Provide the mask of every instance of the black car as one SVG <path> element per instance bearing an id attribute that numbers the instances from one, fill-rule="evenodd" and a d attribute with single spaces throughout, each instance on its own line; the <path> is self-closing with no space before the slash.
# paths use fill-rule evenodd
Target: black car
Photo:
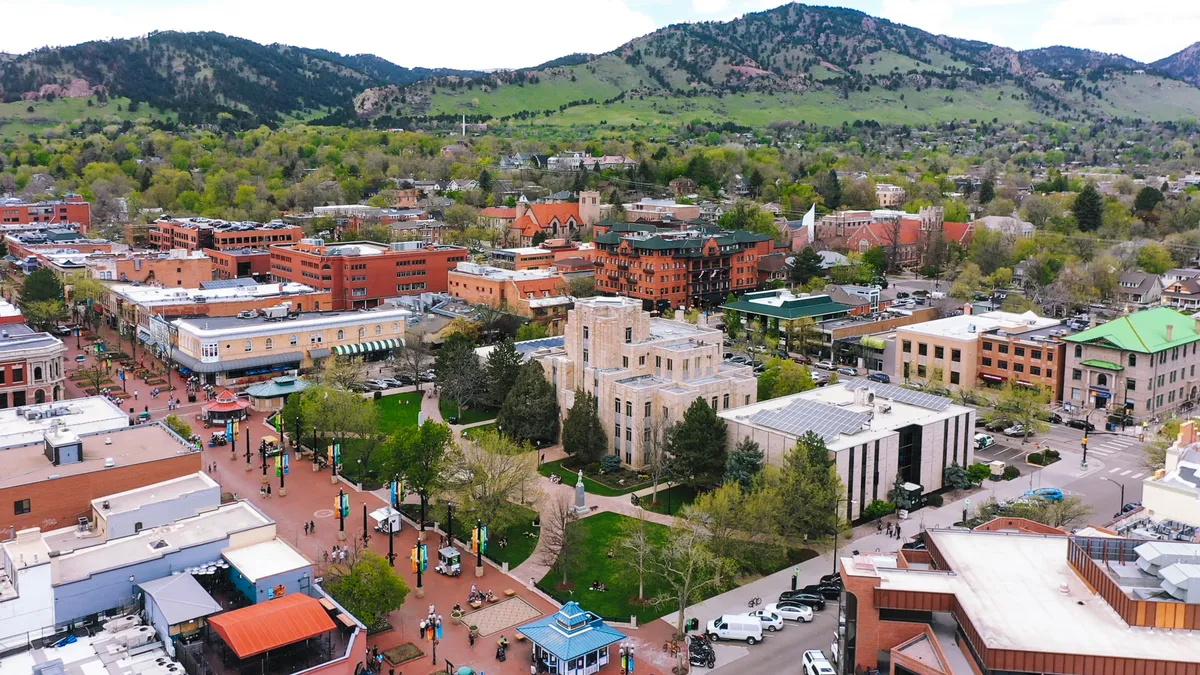
<path id="1" fill-rule="evenodd" d="M 779 596 L 778 603 L 789 603 L 808 606 L 815 610 L 825 610 L 825 599 L 819 595 L 802 591 L 786 591 Z"/>
<path id="2" fill-rule="evenodd" d="M 1082 419 L 1072 419 L 1065 422 L 1065 426 L 1076 429 L 1085 430 L 1090 432 L 1095 430 L 1094 424 Z"/>
<path id="3" fill-rule="evenodd" d="M 820 596 L 827 600 L 835 600 L 840 598 L 842 587 L 840 584 L 812 584 L 804 586 L 800 591 Z"/>
<path id="4" fill-rule="evenodd" d="M 1064 421 L 1063 417 L 1058 413 L 1051 413 L 1048 419 L 1050 423 L 1058 424 L 1062 424 Z"/>
<path id="5" fill-rule="evenodd" d="M 841 587 L 843 583 L 840 573 L 832 573 L 834 574 L 823 575 L 820 579 L 820 584 L 824 585 L 827 584 L 833 584 Z"/>
<path id="6" fill-rule="evenodd" d="M 896 293 L 896 298 L 898 299 L 902 299 L 910 297 L 910 293 L 906 292 L 901 291 L 901 292 Z"/>

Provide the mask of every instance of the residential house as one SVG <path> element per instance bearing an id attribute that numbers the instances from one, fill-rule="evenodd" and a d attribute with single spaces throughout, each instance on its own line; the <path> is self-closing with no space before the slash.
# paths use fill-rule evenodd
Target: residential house
<path id="1" fill-rule="evenodd" d="M 773 281 L 786 281 L 790 276 L 791 267 L 783 253 L 776 252 L 760 257 L 757 262 L 758 266 L 758 279 L 760 287 L 769 287 Z"/>
<path id="2" fill-rule="evenodd" d="M 1122 272 L 1118 279 L 1117 302 L 1135 306 L 1140 309 L 1159 304 L 1162 297 L 1162 286 L 1159 276 L 1150 273 L 1138 270 Z"/>
<path id="3" fill-rule="evenodd" d="M 668 183 L 669 190 L 677 197 L 684 197 L 696 193 L 698 188 L 697 184 L 693 179 L 685 177 L 679 177 L 672 180 Z"/>
<path id="4" fill-rule="evenodd" d="M 880 208 L 894 208 L 902 206 L 906 200 L 906 192 L 904 188 L 895 185 L 884 183 L 877 183 L 875 193 L 876 199 Z"/>
<path id="5" fill-rule="evenodd" d="M 972 225 L 977 228 L 984 228 L 989 230 L 1006 234 L 1010 239 L 1015 240 L 1025 238 L 1031 238 L 1036 230 L 1032 223 L 1009 216 L 985 216 L 972 221 Z"/>
<path id="6" fill-rule="evenodd" d="M 1200 309 L 1200 278 L 1194 277 L 1175 281 L 1162 290 L 1162 304 L 1180 311 L 1195 312 Z"/>

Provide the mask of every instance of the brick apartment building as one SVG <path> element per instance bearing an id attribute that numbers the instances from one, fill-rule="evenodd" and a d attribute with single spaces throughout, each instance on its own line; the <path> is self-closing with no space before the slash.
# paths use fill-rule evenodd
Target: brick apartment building
<path id="1" fill-rule="evenodd" d="M 234 222 L 202 218 L 192 218 L 178 219 L 165 216 L 155 221 L 147 233 L 147 240 L 150 247 L 165 250 L 180 248 L 190 250 L 214 249 L 219 250 L 242 249 L 248 247 L 261 248 L 273 245 L 298 242 L 304 235 L 302 227 L 278 221 L 272 221 L 268 223 Z"/>
<path id="2" fill-rule="evenodd" d="M 1066 344 L 1060 339 L 1071 332 L 1060 324 L 1046 326 L 1028 325 L 1009 326 L 981 331 L 978 374 L 986 383 L 997 384 L 1012 381 L 1020 385 L 1047 388 L 1052 392 L 1051 401 L 1061 401 L 1066 365 Z"/>
<path id="3" fill-rule="evenodd" d="M 1111 536 L 1075 536 L 1029 520 L 1000 517 L 975 529 L 931 529 L 924 532 L 925 549 L 867 553 L 841 557 L 838 562 L 845 588 L 841 604 L 845 629 L 837 632 L 840 674 L 861 673 L 873 668 L 896 675 L 1053 673 L 1057 675 L 1200 674 L 1200 594 L 1196 590 L 1200 545 L 1130 539 Z"/>
<path id="4" fill-rule="evenodd" d="M 81 233 L 86 234 L 90 227 L 90 204 L 79 195 L 72 194 L 61 200 L 29 203 L 17 198 L 0 199 L 0 225 L 25 225 L 41 223 L 77 224 Z"/>
<path id="5" fill-rule="evenodd" d="M 204 252 L 174 249 L 167 252 L 144 252 L 94 253 L 83 260 L 89 277 L 106 281 L 135 282 L 169 287 L 196 288 L 203 282 L 213 280 L 213 262 Z"/>
<path id="6" fill-rule="evenodd" d="M 213 279 L 253 278 L 259 281 L 265 281 L 271 274 L 270 251 L 265 248 L 250 248 L 219 250 L 209 248 L 203 250 L 212 260 Z"/>
<path id="7" fill-rule="evenodd" d="M 551 335 L 560 334 L 567 318 L 567 312 L 573 305 L 573 298 L 567 295 L 565 278 L 557 268 L 513 270 L 462 262 L 448 273 L 448 289 L 450 294 L 471 304 L 484 304 L 507 310 L 532 319 L 546 327 Z"/>
<path id="8" fill-rule="evenodd" d="M 274 279 L 306 284 L 332 293 L 333 309 L 353 309 L 376 307 L 384 298 L 427 292 L 447 292 L 447 273 L 458 263 L 468 261 L 468 249 L 455 246 L 425 246 L 419 242 L 398 242 L 388 245 L 364 241 L 327 244 L 321 239 L 307 239 L 291 245 L 276 245 L 271 247 L 271 274 Z"/>
<path id="9" fill-rule="evenodd" d="M 668 307 L 677 308 L 720 304 L 730 292 L 738 293 L 755 289 L 758 283 L 758 259 L 772 252 L 773 242 L 770 237 L 742 230 L 726 231 L 710 228 L 699 228 L 676 231 L 664 230 L 654 225 L 615 225 L 606 234 L 595 236 L 596 287 L 599 292 L 641 299 L 646 310 L 659 311 Z"/>

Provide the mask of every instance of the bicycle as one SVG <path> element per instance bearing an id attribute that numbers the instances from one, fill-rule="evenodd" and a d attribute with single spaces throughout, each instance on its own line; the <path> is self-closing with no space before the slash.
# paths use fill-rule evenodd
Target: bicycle
<path id="1" fill-rule="evenodd" d="M 680 651 L 680 647 L 677 642 L 671 641 L 665 641 L 662 646 L 662 652 L 666 653 L 669 652 L 673 656 L 677 656 Z"/>
<path id="2" fill-rule="evenodd" d="M 761 597 L 756 597 L 748 601 L 748 607 L 753 608 L 762 604 L 762 601 Z"/>

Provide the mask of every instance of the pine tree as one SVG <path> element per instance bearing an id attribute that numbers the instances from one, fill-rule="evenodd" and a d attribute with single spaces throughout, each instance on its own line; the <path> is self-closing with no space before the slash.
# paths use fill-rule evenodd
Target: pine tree
<path id="1" fill-rule="evenodd" d="M 993 181 L 989 179 L 981 183 L 979 195 L 979 203 L 982 205 L 991 202 L 995 196 L 995 190 Z"/>
<path id="2" fill-rule="evenodd" d="M 28 275 L 22 286 L 20 300 L 22 305 L 40 301 L 55 300 L 64 300 L 63 285 L 56 275 L 48 268 L 39 268 Z"/>
<path id="3" fill-rule="evenodd" d="M 832 535 L 841 521 L 838 511 L 839 502 L 843 493 L 842 485 L 823 438 L 814 432 L 810 431 L 798 439 L 796 445 L 785 454 L 782 471 L 781 492 L 785 506 L 784 523 L 790 534 L 814 539 Z"/>
<path id="4" fill-rule="evenodd" d="M 573 404 L 563 421 L 561 439 L 564 451 L 575 458 L 580 465 L 599 461 L 607 450 L 608 445 L 604 427 L 597 413 L 597 400 L 590 392 L 576 391 Z"/>
<path id="5" fill-rule="evenodd" d="M 831 209 L 837 209 L 841 204 L 842 194 L 842 190 L 836 170 L 831 169 L 828 174 L 827 178 L 821 191 L 821 195 L 824 199 L 825 206 Z"/>
<path id="6" fill-rule="evenodd" d="M 719 484 L 725 472 L 727 457 L 726 424 L 703 398 L 696 398 L 685 412 L 683 418 L 670 432 L 667 450 L 671 458 L 673 473 L 679 478 L 679 482 L 696 488 L 710 488 Z"/>
<path id="7" fill-rule="evenodd" d="M 1072 210 L 1079 230 L 1085 232 L 1089 232 L 1097 230 L 1101 224 L 1103 213 L 1103 199 L 1094 186 L 1088 183 L 1076 197 Z"/>
<path id="8" fill-rule="evenodd" d="M 791 271 L 791 280 L 801 284 L 805 284 L 815 277 L 823 276 L 825 272 L 823 265 L 824 259 L 811 247 L 807 247 L 795 257 Z"/>
<path id="9" fill-rule="evenodd" d="M 485 366 L 487 374 L 489 401 L 491 405 L 498 407 L 503 404 L 518 375 L 521 363 L 521 355 L 516 351 L 512 339 L 506 339 L 498 345 L 489 353 Z"/>
<path id="10" fill-rule="evenodd" d="M 764 455 L 758 443 L 747 437 L 736 445 L 729 455 L 726 467 L 726 480 L 735 481 L 740 485 L 743 491 L 749 492 L 752 488 L 755 480 L 763 470 Z"/>
<path id="11" fill-rule="evenodd" d="M 486 170 L 482 170 L 479 175 L 478 180 L 479 188 L 485 195 L 491 193 L 494 183 L 491 174 Z"/>
<path id="12" fill-rule="evenodd" d="M 503 403 L 497 421 L 498 426 L 506 436 L 516 440 L 534 443 L 553 443 L 558 437 L 558 409 L 553 386 L 547 381 L 544 370 L 539 362 L 532 360 L 521 366 L 515 381 Z"/>

